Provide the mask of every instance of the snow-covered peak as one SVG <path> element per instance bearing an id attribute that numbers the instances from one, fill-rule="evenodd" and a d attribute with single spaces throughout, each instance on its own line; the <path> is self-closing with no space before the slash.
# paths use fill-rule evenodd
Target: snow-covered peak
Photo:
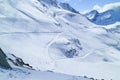
<path id="1" fill-rule="evenodd" d="M 119 7 L 115 7 L 106 11 L 99 13 L 97 12 L 99 11 L 94 10 L 90 12 L 85 14 L 86 17 L 96 24 L 101 25 L 106 25 L 113 24 L 120 21 L 120 7 L 118 6 Z"/>
<path id="2" fill-rule="evenodd" d="M 80 13 L 77 11 L 73 8 L 67 3 L 62 3 L 62 2 L 58 5 L 60 5 L 60 7 L 64 9 L 75 13 Z"/>
<path id="3" fill-rule="evenodd" d="M 45 5 L 47 4 L 49 7 L 52 6 L 58 8 L 59 8 L 70 11 L 76 13 L 80 13 L 73 8 L 67 3 L 58 2 L 57 0 L 37 0 L 40 2 Z"/>
<path id="4" fill-rule="evenodd" d="M 57 0 L 38 0 L 39 2 L 44 3 L 50 6 L 58 7 L 58 3 Z"/>
<path id="5" fill-rule="evenodd" d="M 85 14 L 85 16 L 91 20 L 99 14 L 100 13 L 96 10 L 92 10 L 94 11 L 91 11 Z"/>

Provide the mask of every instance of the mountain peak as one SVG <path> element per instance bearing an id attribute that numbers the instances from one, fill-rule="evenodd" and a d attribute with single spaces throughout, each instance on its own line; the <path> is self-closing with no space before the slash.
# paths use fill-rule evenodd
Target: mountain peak
<path id="1" fill-rule="evenodd" d="M 67 3 L 62 3 L 61 1 L 60 6 L 60 7 L 66 10 L 68 10 L 75 13 L 80 13 L 77 11 L 73 8 Z"/>
<path id="2" fill-rule="evenodd" d="M 44 4 L 46 4 L 50 6 L 53 6 L 58 8 L 62 8 L 62 9 L 70 11 L 76 13 L 80 13 L 77 11 L 67 3 L 58 2 L 57 0 L 37 0 L 40 2 Z"/>
<path id="3" fill-rule="evenodd" d="M 58 1 L 56 0 L 37 0 L 40 2 L 46 3 L 47 5 L 51 5 L 57 7 L 58 7 Z"/>
<path id="4" fill-rule="evenodd" d="M 98 25 L 106 25 L 113 24 L 120 21 L 120 13 L 119 15 L 120 11 L 120 7 L 119 6 L 117 7 L 111 8 L 103 12 L 100 12 L 100 13 L 96 10 L 91 11 L 85 14 L 85 15 L 89 20 Z"/>
<path id="5" fill-rule="evenodd" d="M 91 20 L 99 14 L 100 13 L 96 10 L 93 10 L 85 14 L 86 17 Z"/>

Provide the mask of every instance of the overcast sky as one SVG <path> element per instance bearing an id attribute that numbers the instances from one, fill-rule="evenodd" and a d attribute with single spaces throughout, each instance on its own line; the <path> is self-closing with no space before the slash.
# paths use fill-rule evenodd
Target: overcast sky
<path id="1" fill-rule="evenodd" d="M 113 3 L 120 2 L 120 0 L 59 0 L 57 1 L 63 2 L 67 2 L 68 3 L 77 10 L 81 12 L 87 11 L 88 10 L 92 10 L 94 8 L 100 8 L 108 4 Z"/>

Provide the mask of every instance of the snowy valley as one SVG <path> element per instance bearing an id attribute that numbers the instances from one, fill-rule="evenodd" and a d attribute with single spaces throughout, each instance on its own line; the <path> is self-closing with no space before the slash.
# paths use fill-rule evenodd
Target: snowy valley
<path id="1" fill-rule="evenodd" d="M 120 78 L 119 73 L 120 75 L 120 21 L 119 23 L 120 17 L 117 17 L 118 21 L 111 22 L 113 18 L 109 20 L 103 20 L 103 23 L 98 25 L 99 22 L 99 17 L 104 14 L 99 14 L 97 11 L 86 14 L 87 18 L 74 9 L 67 3 L 60 3 L 55 0 L 0 0 L 0 47 L 2 50 L 0 54 L 4 54 L 5 58 L 3 60 L 0 55 L 0 67 L 2 63 L 2 60 L 6 62 L 10 65 L 11 69 L 7 70 L 3 68 L 0 68 L 0 80 L 96 80 L 119 80 Z M 96 20 L 94 25 L 94 19 L 98 20 L 97 22 Z M 106 14 L 109 12 L 103 12 Z M 109 18 L 109 15 L 105 16 Z M 92 16 L 92 18 L 88 18 Z"/>

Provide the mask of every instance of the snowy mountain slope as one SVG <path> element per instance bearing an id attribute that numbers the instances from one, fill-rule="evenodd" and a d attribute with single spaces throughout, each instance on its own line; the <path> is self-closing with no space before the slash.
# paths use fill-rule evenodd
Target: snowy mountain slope
<path id="1" fill-rule="evenodd" d="M 117 64 L 115 63 L 107 63 L 109 64 L 105 63 L 97 63 L 83 62 L 79 62 L 78 58 L 77 60 L 73 60 L 70 59 L 66 60 L 58 60 L 56 63 L 57 68 L 53 71 L 58 72 L 59 72 L 71 75 L 75 75 L 80 76 L 78 75 L 92 77 L 99 80 L 105 79 L 103 80 L 112 80 L 110 79 L 114 80 L 118 80 L 120 79 L 119 75 L 120 71 L 119 66 L 120 66 L 118 62 Z M 68 67 L 69 65 L 69 69 Z"/>
<path id="2" fill-rule="evenodd" d="M 29 70 L 20 68 L 17 69 L 17 68 L 11 71 L 9 70 L 6 70 L 0 69 L 0 80 L 91 80 L 87 78 L 86 79 L 84 78 L 72 76 L 68 75 L 55 73 L 51 72 L 47 72 L 46 70 L 46 72 L 38 71 Z"/>
<path id="3" fill-rule="evenodd" d="M 77 11 L 73 8 L 67 3 L 64 3 L 60 2 L 60 3 L 56 0 L 37 0 L 40 1 L 44 6 L 51 7 L 52 6 L 63 9 L 76 13 L 80 13 Z M 46 6 L 46 4 L 47 4 L 47 5 Z"/>
<path id="4" fill-rule="evenodd" d="M 81 63 L 85 62 L 86 64 L 90 62 L 88 69 L 84 70 L 81 75 L 83 75 L 92 76 L 96 78 L 108 78 L 108 76 L 103 74 L 103 73 L 99 76 L 95 72 L 94 74 L 90 75 L 87 72 L 92 68 L 91 66 L 97 66 L 100 65 L 99 63 L 102 63 L 106 62 L 105 66 L 109 70 L 108 66 L 109 67 L 109 63 L 116 63 L 111 65 L 114 65 L 119 64 L 120 59 L 119 42 L 119 34 L 117 35 L 114 34 L 108 29 L 103 26 L 99 27 L 99 26 L 94 24 L 87 19 L 87 18 L 80 14 L 72 12 L 69 10 L 64 9 L 60 8 L 56 1 L 52 3 L 46 0 L 45 1 L 37 0 L 1 0 L 0 5 L 0 16 L 0 46 L 6 54 L 8 57 L 12 59 L 9 55 L 12 54 L 20 58 L 26 63 L 27 63 L 34 68 L 32 69 L 41 70 L 49 70 L 56 71 L 59 73 L 61 72 L 67 74 L 69 73 L 65 71 L 60 71 L 60 67 L 62 66 L 56 66 L 60 63 L 56 61 L 64 62 L 62 63 L 63 68 L 63 69 L 67 69 L 69 66 L 64 65 L 70 58 L 70 63 L 68 63 L 68 65 L 75 64 L 73 65 L 78 65 L 79 64 L 82 68 L 86 66 L 87 65 L 81 65 Z M 119 68 L 118 68 L 114 70 L 117 74 L 118 74 Z M 75 75 L 72 70 L 71 72 L 70 70 L 70 74 Z M 73 70 L 77 67 L 71 66 Z M 110 79 L 115 77 L 111 75 Z M 53 3 L 57 4 L 57 6 L 53 5 Z M 98 63 L 97 65 L 93 64 L 94 63 Z M 110 74 L 113 71 L 113 69 L 112 71 L 111 69 Z M 111 67 L 110 69 L 114 68 L 115 67 Z M 80 76 L 81 74 L 80 74 L 76 76 Z M 103 65 L 101 64 L 103 66 L 104 68 L 104 63 Z M 92 70 L 94 71 L 96 68 Z M 99 70 L 103 70 L 105 69 L 101 69 Z M 74 63 L 71 62 L 73 61 Z"/>
<path id="5" fill-rule="evenodd" d="M 89 20 L 95 23 L 95 24 L 102 25 L 106 25 L 113 24 L 117 22 L 120 22 L 120 13 L 119 15 L 120 11 L 120 7 L 119 6 L 114 8 L 113 8 L 103 12 L 99 13 L 98 11 L 94 10 L 90 12 L 85 14 L 85 16 L 89 19 L 91 19 Z"/>

